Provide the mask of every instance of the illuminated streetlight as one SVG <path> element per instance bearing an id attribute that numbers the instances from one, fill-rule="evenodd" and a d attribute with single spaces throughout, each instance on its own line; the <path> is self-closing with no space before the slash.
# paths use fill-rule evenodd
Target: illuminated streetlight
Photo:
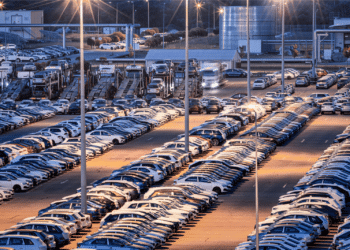
<path id="1" fill-rule="evenodd" d="M 0 9 L 3 9 L 4 5 L 4 3 L 2 2 L 0 2 Z"/>
<path id="2" fill-rule="evenodd" d="M 197 9 L 197 29 L 198 27 L 198 14 L 199 10 L 201 7 L 201 3 L 197 3 L 196 5 Z"/>

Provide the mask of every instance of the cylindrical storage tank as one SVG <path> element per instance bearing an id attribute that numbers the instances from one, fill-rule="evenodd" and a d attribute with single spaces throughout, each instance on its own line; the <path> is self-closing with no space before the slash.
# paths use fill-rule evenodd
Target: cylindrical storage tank
<path id="1" fill-rule="evenodd" d="M 238 40 L 246 40 L 247 24 L 247 18 L 246 7 L 232 6 L 224 6 L 226 7 L 221 7 L 222 11 L 220 11 L 220 38 L 220 49 L 238 49 Z M 267 40 L 274 39 L 275 34 L 276 16 L 276 6 L 257 6 L 249 8 L 250 24 L 250 40 Z"/>

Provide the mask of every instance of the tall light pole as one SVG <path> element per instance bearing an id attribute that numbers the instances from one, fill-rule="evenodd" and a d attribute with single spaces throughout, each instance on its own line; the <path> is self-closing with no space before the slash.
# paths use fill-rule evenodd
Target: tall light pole
<path id="1" fill-rule="evenodd" d="M 197 8 L 197 12 L 196 25 L 197 23 L 196 27 L 198 28 L 198 17 L 199 13 L 198 15 L 199 9 L 201 6 L 200 2 L 199 4 L 198 2 L 196 6 Z"/>
<path id="2" fill-rule="evenodd" d="M 98 2 L 98 24 L 100 24 L 100 2 L 101 1 L 97 0 Z M 98 29 L 98 33 L 99 35 L 100 28 L 99 26 Z"/>
<path id="3" fill-rule="evenodd" d="M 255 178 L 255 198 L 256 216 L 256 249 L 259 249 L 259 208 L 258 189 L 258 164 L 257 149 L 258 141 L 257 122 L 257 114 L 255 110 L 254 109 L 255 117 L 255 171 L 256 169 Z"/>
<path id="4" fill-rule="evenodd" d="M 213 30 L 215 30 L 215 15 L 216 9 L 215 4 L 214 2 L 213 11 Z"/>
<path id="5" fill-rule="evenodd" d="M 150 19 L 149 6 L 149 0 L 146 0 L 148 7 L 148 28 L 150 28 Z"/>
<path id="6" fill-rule="evenodd" d="M 189 150 L 189 89 L 188 85 L 189 77 L 188 73 L 189 71 L 189 64 L 188 66 L 189 58 L 188 53 L 189 47 L 189 43 L 188 38 L 189 40 L 188 21 L 188 0 L 186 0 L 185 4 L 186 8 L 185 13 L 185 59 L 185 151 L 188 152 Z"/>
<path id="7" fill-rule="evenodd" d="M 247 0 L 246 20 L 247 30 L 247 51 L 247 91 L 248 103 L 250 103 L 251 99 L 251 87 L 250 70 L 250 21 L 249 4 L 249 0 Z"/>
<path id="8" fill-rule="evenodd" d="M 284 41 L 285 25 L 285 5 L 284 0 L 282 0 L 282 64 L 281 79 L 281 83 L 282 93 L 284 93 L 284 62 Z"/>
<path id="9" fill-rule="evenodd" d="M 85 124 L 85 91 L 84 68 L 84 56 L 83 23 L 83 0 L 80 0 L 80 89 L 80 93 L 81 125 L 81 213 L 87 213 L 87 197 L 86 193 L 87 191 L 86 170 L 86 147 Z"/>
<path id="10" fill-rule="evenodd" d="M 316 11 L 315 0 L 313 0 L 313 6 L 312 21 L 313 39 L 312 57 L 312 77 L 315 82 L 316 74 L 316 35 L 313 33 L 315 33 L 316 19 Z"/>
<path id="11" fill-rule="evenodd" d="M 118 25 L 119 21 L 119 4 L 117 1 L 116 6 L 117 4 L 116 13 L 116 22 Z"/>
<path id="12" fill-rule="evenodd" d="M 165 3 L 164 1 L 163 8 L 163 50 L 164 48 L 164 41 L 165 39 L 164 40 L 165 34 L 165 30 L 164 26 L 165 20 Z"/>

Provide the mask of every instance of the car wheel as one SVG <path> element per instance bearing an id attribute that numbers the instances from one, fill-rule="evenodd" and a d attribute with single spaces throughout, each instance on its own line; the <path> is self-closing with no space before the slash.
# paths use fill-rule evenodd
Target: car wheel
<path id="1" fill-rule="evenodd" d="M 34 59 L 31 59 L 28 61 L 33 62 L 34 62 Z"/>
<path id="2" fill-rule="evenodd" d="M 213 139 L 212 140 L 212 145 L 214 146 L 218 146 L 219 144 L 219 140 L 215 138 Z"/>
<path id="3" fill-rule="evenodd" d="M 210 114 L 210 111 L 205 112 L 208 114 Z"/>
<path id="4" fill-rule="evenodd" d="M 120 142 L 116 139 L 113 139 L 113 141 L 112 141 L 114 145 L 120 144 L 118 143 Z"/>
<path id="5" fill-rule="evenodd" d="M 203 113 L 203 109 L 200 109 L 199 112 L 199 114 L 202 114 Z"/>
<path id="6" fill-rule="evenodd" d="M 340 114 L 343 115 L 344 114 L 341 110 Z"/>
<path id="7" fill-rule="evenodd" d="M 214 187 L 213 190 L 215 192 L 218 194 L 221 194 L 221 189 L 218 187 Z"/>
<path id="8" fill-rule="evenodd" d="M 323 110 L 322 112 L 321 110 L 321 114 L 324 114 Z"/>
<path id="9" fill-rule="evenodd" d="M 21 62 L 21 61 L 18 57 L 16 60 L 17 62 Z"/>
<path id="10" fill-rule="evenodd" d="M 17 193 L 22 191 L 21 187 L 19 185 L 15 185 L 13 188 L 14 192 L 16 192 Z"/>
<path id="11" fill-rule="evenodd" d="M 291 76 L 288 76 L 287 79 L 290 80 L 292 79 Z"/>

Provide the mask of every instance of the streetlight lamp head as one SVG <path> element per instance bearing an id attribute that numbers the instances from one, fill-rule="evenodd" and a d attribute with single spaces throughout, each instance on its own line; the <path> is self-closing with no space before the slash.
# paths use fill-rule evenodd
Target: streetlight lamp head
<path id="1" fill-rule="evenodd" d="M 197 5 L 197 8 L 200 8 L 201 6 L 201 4 L 199 2 Z"/>
<path id="2" fill-rule="evenodd" d="M 0 2 L 0 8 L 3 8 L 4 7 L 4 3 L 2 2 Z"/>
<path id="3" fill-rule="evenodd" d="M 220 15 L 221 14 L 225 11 L 221 8 L 219 10 Z"/>

